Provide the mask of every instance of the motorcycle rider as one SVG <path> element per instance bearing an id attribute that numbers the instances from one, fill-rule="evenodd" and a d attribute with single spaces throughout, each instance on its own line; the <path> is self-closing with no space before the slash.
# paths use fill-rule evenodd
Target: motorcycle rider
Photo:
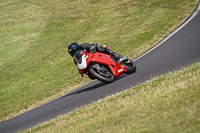
<path id="1" fill-rule="evenodd" d="M 127 59 L 127 58 L 114 52 L 110 49 L 109 50 L 108 46 L 104 45 L 98 47 L 98 44 L 96 43 L 91 44 L 87 43 L 84 43 L 80 45 L 76 42 L 72 42 L 74 43 L 69 44 L 68 49 L 69 54 L 73 57 L 76 52 L 80 50 L 85 50 L 90 53 L 91 52 L 95 51 L 107 54 L 113 57 L 114 57 L 114 59 L 120 62 L 126 59 Z"/>
<path id="2" fill-rule="evenodd" d="M 104 45 L 98 47 L 98 44 L 96 43 L 91 44 L 87 43 L 84 43 L 80 45 L 76 42 L 72 42 L 74 43 L 69 44 L 68 49 L 69 54 L 73 57 L 74 57 L 74 55 L 77 51 L 82 50 L 86 50 L 86 52 L 90 52 L 88 53 L 95 51 L 107 54 L 111 56 L 112 57 L 114 57 L 114 59 L 120 62 L 121 62 L 127 59 L 127 58 L 114 52 L 110 49 L 109 50 L 108 46 Z M 77 65 L 75 61 L 74 59 L 75 66 L 76 65 Z M 94 78 L 88 77 L 92 79 Z"/>

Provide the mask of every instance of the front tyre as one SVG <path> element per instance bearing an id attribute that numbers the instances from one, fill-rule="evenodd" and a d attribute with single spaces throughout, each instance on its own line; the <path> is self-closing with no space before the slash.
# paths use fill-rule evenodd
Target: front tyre
<path id="1" fill-rule="evenodd" d="M 110 83 L 114 81 L 114 77 L 113 77 L 112 73 L 105 69 L 102 71 L 100 71 L 94 67 L 91 66 L 88 71 L 90 75 L 99 80 L 106 83 Z"/>
<path id="2" fill-rule="evenodd" d="M 127 72 L 127 74 L 130 74 L 136 72 L 136 65 L 132 60 L 128 59 L 128 60 L 123 61 L 125 62 L 121 62 L 121 66 L 122 65 L 126 66 Z"/>

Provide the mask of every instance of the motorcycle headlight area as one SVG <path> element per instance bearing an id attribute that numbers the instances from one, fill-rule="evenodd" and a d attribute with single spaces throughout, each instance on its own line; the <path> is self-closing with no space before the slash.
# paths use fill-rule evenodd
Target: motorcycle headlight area
<path id="1" fill-rule="evenodd" d="M 82 62 L 82 55 L 83 51 L 77 51 L 74 55 L 74 59 L 77 63 L 81 64 Z"/>

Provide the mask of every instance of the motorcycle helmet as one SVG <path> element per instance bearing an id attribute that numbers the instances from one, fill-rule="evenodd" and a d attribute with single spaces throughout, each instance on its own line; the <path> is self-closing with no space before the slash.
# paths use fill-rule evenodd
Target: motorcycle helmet
<path id="1" fill-rule="evenodd" d="M 80 47 L 78 43 L 76 42 L 71 43 L 68 47 L 68 50 L 69 54 L 73 57 L 76 51 L 80 50 Z"/>

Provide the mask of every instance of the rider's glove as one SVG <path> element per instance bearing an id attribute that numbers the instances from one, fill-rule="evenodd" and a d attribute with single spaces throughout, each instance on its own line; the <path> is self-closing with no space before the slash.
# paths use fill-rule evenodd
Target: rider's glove
<path id="1" fill-rule="evenodd" d="M 96 50 L 97 50 L 98 44 L 97 43 L 93 43 L 89 49 L 88 48 L 88 52 L 92 52 Z"/>

